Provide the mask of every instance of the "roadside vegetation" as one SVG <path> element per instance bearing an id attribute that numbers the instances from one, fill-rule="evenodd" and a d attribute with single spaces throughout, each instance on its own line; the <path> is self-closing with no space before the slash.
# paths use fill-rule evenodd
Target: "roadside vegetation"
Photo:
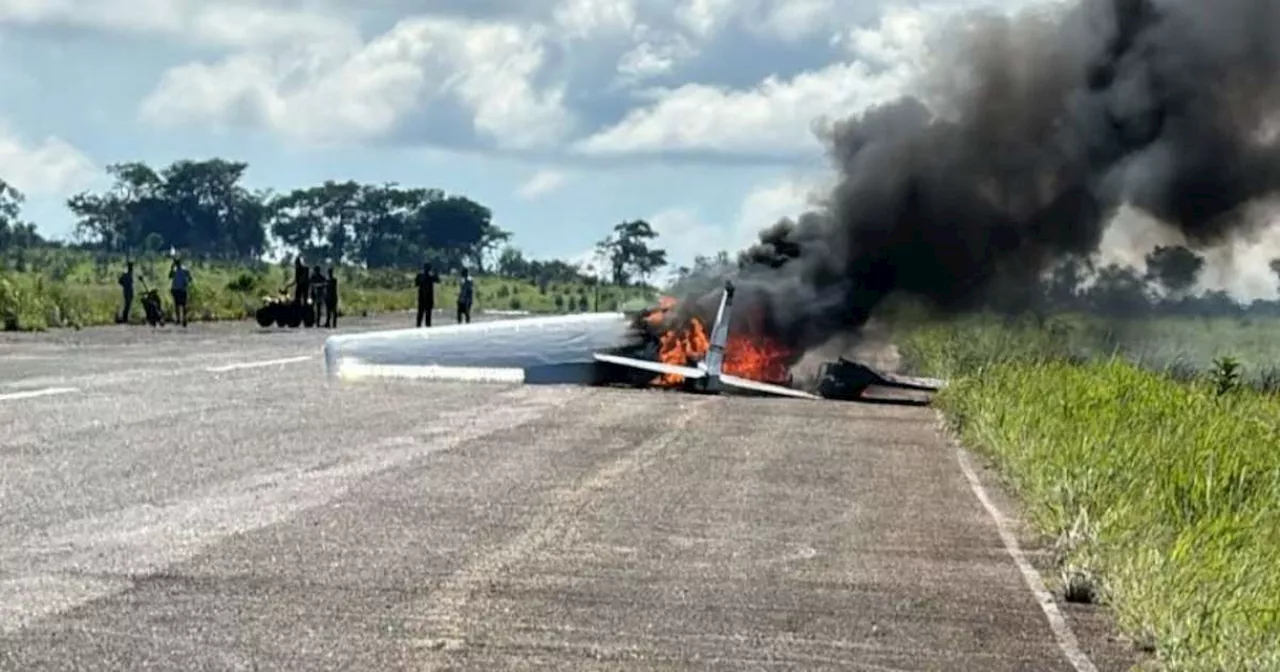
<path id="1" fill-rule="evenodd" d="M 333 181 L 280 194 L 243 187 L 248 164 L 217 159 L 179 161 L 158 170 L 140 162 L 108 166 L 114 185 L 100 193 L 80 192 L 66 201 L 77 223 L 71 240 L 48 240 L 22 216 L 23 195 L 0 179 L 0 327 L 9 331 L 114 324 L 123 304 L 118 280 L 127 259 L 136 261 L 134 323 L 143 320 L 138 300 L 147 288 L 158 289 L 165 309 L 170 310 L 168 271 L 173 256 L 181 257 L 193 275 L 188 313 L 196 320 L 237 320 L 251 316 L 266 296 L 277 293 L 292 281 L 291 262 L 300 253 L 309 265 L 334 268 L 340 287 L 339 312 L 350 316 L 414 309 L 416 300 L 413 277 L 428 261 L 440 275 L 435 307 L 453 309 L 460 269 L 467 268 L 476 279 L 474 311 L 579 312 L 614 309 L 655 300 L 658 292 L 647 279 L 666 263 L 666 252 L 655 244 L 657 234 L 645 220 L 624 221 L 606 230 L 590 263 L 578 264 L 558 259 L 530 259 L 512 243 L 512 234 L 496 225 L 492 211 L 471 199 L 429 188 Z"/>
<path id="2" fill-rule="evenodd" d="M 18 271 L 10 267 L 0 273 L 0 316 L 4 316 L 6 330 L 38 330 L 63 327 L 74 328 L 115 323 L 122 306 L 121 289 L 116 282 L 124 266 L 124 256 L 92 254 L 67 250 L 29 250 L 26 255 L 43 258 L 41 262 L 26 267 L 42 269 Z M 534 313 L 566 313 L 616 309 L 653 300 L 654 290 L 641 286 L 596 285 L 589 280 L 571 279 L 541 283 L 520 277 L 486 274 L 475 278 L 475 311 L 522 311 Z M 223 262 L 195 260 L 187 263 L 194 277 L 190 297 L 190 316 L 197 321 L 250 319 L 265 297 L 277 293 L 291 281 L 292 269 L 264 262 Z M 415 309 L 414 269 L 364 269 L 342 265 L 334 270 L 341 288 L 340 311 L 346 316 L 365 316 Z M 169 259 L 151 255 L 136 259 L 137 296 L 147 287 L 159 289 L 166 312 L 172 308 L 167 290 Z M 436 308 L 454 310 L 458 277 L 445 275 L 436 289 Z M 136 299 L 130 322 L 141 324 L 144 318 Z"/>
<path id="3" fill-rule="evenodd" d="M 1280 450 L 1280 391 L 1274 366 L 1280 362 L 1280 319 L 1262 316 L 1113 318 L 1061 314 L 1048 319 L 985 316 L 901 326 L 903 358 L 914 371 L 949 377 L 951 384 L 935 401 L 962 442 L 991 459 L 1020 498 L 1031 524 L 1055 544 L 1060 594 L 1070 600 L 1106 603 L 1135 645 L 1149 651 L 1161 670 L 1280 670 Z"/>

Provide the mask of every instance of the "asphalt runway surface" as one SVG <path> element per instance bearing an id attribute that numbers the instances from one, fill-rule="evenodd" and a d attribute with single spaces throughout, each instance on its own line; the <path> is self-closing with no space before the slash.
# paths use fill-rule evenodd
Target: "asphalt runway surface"
<path id="1" fill-rule="evenodd" d="M 250 322 L 172 328 L 118 327 L 0 337 L 0 670 L 794 669 L 803 670 L 1120 670 L 1135 660 L 1096 608 L 1057 603 L 1036 589 L 1048 559 L 1002 516 L 1016 511 L 981 463 L 944 440 L 931 408 L 685 395 L 676 392 L 390 380 L 327 382 L 319 351 L 328 330 L 262 330 Z M 346 324 L 342 330 L 411 325 L 410 315 Z"/>

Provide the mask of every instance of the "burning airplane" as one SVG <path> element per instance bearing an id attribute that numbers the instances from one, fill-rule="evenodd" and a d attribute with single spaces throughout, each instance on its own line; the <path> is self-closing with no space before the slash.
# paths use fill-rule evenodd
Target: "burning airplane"
<path id="1" fill-rule="evenodd" d="M 936 392 L 943 381 L 893 376 L 845 359 L 825 365 L 814 390 L 805 390 L 794 384 L 789 370 L 797 355 L 749 327 L 732 332 L 735 286 L 726 281 L 709 335 L 699 317 L 683 314 L 673 299 L 666 298 L 655 308 L 633 315 L 619 312 L 501 320 L 423 329 L 407 329 L 329 336 L 324 347 L 327 373 L 336 378 L 390 377 L 513 383 L 651 386 L 708 394 L 730 393 L 779 396 L 807 400 L 860 398 L 872 386 Z"/>

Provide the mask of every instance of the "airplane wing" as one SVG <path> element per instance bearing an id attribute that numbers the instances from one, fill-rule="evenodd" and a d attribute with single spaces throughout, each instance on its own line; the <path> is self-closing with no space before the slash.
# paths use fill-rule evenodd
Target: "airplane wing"
<path id="1" fill-rule="evenodd" d="M 676 375 L 688 378 L 701 378 L 706 376 L 706 371 L 697 368 L 675 365 L 652 361 L 598 353 L 594 353 L 593 357 L 598 361 L 649 371 L 659 374 Z"/>
<path id="2" fill-rule="evenodd" d="M 821 400 L 821 397 L 799 390 L 783 386 L 760 382 L 721 373 L 720 382 L 727 386 L 768 394 L 778 395 L 810 400 Z"/>

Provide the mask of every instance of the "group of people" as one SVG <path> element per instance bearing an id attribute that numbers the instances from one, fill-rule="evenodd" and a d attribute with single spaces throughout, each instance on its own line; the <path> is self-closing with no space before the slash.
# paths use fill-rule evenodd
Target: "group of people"
<path id="1" fill-rule="evenodd" d="M 294 282 L 295 300 L 305 306 L 304 297 L 311 297 L 310 309 L 316 310 L 313 323 L 319 325 L 322 305 L 325 317 L 323 323 L 326 328 L 337 327 L 338 283 L 330 266 L 327 276 L 321 275 L 319 267 L 308 270 L 301 255 L 295 261 Z M 436 287 L 441 278 L 430 263 L 424 263 L 422 271 L 415 276 L 415 285 L 417 289 L 417 327 L 431 327 L 434 308 Z M 474 301 L 474 283 L 468 269 L 464 268 L 460 270 L 459 289 L 456 304 L 456 322 L 461 323 L 470 323 L 472 306 Z"/>
<path id="2" fill-rule="evenodd" d="M 308 269 L 303 258 L 300 254 L 294 261 L 294 280 L 291 284 L 294 289 L 295 302 L 313 312 L 311 324 L 321 325 L 321 314 L 324 314 L 323 327 L 336 329 L 338 313 L 338 282 L 332 266 L 328 267 L 327 276 L 322 274 L 318 266 Z M 310 305 L 306 302 L 309 297 Z"/>
<path id="3" fill-rule="evenodd" d="M 336 328 L 338 315 L 338 281 L 331 266 L 324 275 L 318 266 L 309 269 L 300 254 L 294 261 L 294 279 L 290 284 L 294 291 L 294 300 L 314 312 L 311 324 L 320 325 L 322 313 L 324 328 Z M 417 292 L 417 314 L 416 323 L 418 327 L 431 327 L 435 300 L 435 288 L 441 279 L 430 263 L 426 263 L 414 279 Z M 173 301 L 175 322 L 187 327 L 188 294 L 192 279 L 190 271 L 183 266 L 181 259 L 175 257 L 169 272 L 170 290 Z M 460 273 L 458 294 L 456 304 L 456 322 L 470 324 L 472 307 L 474 300 L 474 284 L 468 269 L 463 268 Z M 130 261 L 118 280 L 123 292 L 123 308 L 118 321 L 128 323 L 134 299 L 134 263 Z"/>
<path id="4" fill-rule="evenodd" d="M 175 257 L 169 270 L 170 292 L 174 306 L 174 321 L 185 328 L 188 324 L 188 315 L 187 311 L 190 285 L 192 281 L 191 273 L 183 264 L 180 258 Z M 118 283 L 122 288 L 123 306 L 119 319 L 120 323 L 128 324 L 135 295 L 135 287 L 134 262 L 130 261 L 126 263 L 126 270 L 118 277 Z M 153 299 L 154 304 L 148 306 L 144 296 L 144 309 L 147 319 L 153 326 L 163 321 L 157 299 Z"/>
<path id="5" fill-rule="evenodd" d="M 430 327 L 432 323 L 432 315 L 434 310 L 435 288 L 440 279 L 430 263 L 425 263 L 422 270 L 415 278 L 415 285 L 417 289 L 417 310 L 416 327 Z M 468 269 L 464 268 L 460 271 L 459 284 L 459 291 L 456 302 L 456 323 L 470 323 L 474 294 L 474 284 Z"/>

